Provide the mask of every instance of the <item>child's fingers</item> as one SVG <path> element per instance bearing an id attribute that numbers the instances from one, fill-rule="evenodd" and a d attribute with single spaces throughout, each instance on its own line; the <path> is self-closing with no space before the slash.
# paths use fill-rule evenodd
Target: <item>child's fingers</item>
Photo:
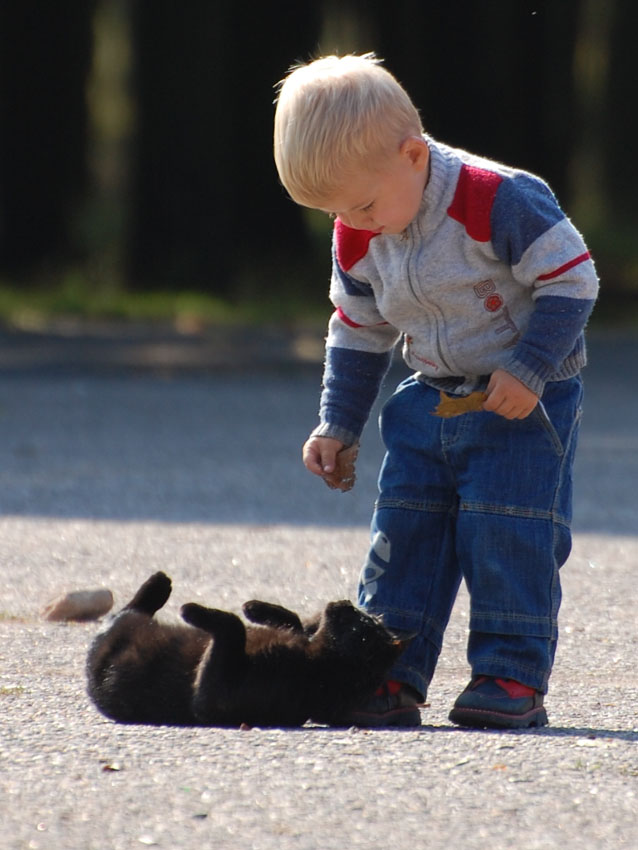
<path id="1" fill-rule="evenodd" d="M 487 387 L 487 397 L 483 405 L 484 410 L 495 413 L 508 419 L 522 419 L 527 417 L 535 407 L 538 401 L 538 396 L 534 393 L 515 377 L 503 370 L 496 370 L 492 375 Z"/>
<path id="2" fill-rule="evenodd" d="M 336 466 L 336 457 L 343 444 L 336 440 L 329 439 L 312 438 L 304 445 L 302 454 L 304 463 L 307 469 L 314 474 L 321 476 L 332 473 Z"/>
<path id="3" fill-rule="evenodd" d="M 309 471 L 317 475 L 323 475 L 323 469 L 320 454 L 316 447 L 306 443 L 303 448 L 302 456 L 304 464 Z"/>
<path id="4" fill-rule="evenodd" d="M 337 453 L 339 449 L 339 444 L 322 446 L 320 461 L 322 474 L 330 474 L 335 470 Z"/>

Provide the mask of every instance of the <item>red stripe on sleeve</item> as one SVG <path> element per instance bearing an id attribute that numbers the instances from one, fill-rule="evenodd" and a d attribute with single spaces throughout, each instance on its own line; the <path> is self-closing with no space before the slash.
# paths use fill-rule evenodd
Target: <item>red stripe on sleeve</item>
<path id="1" fill-rule="evenodd" d="M 366 325 L 360 324 L 348 317 L 341 307 L 337 307 L 335 312 L 338 318 L 345 324 L 352 328 L 372 327 L 376 327 L 389 324 L 387 321 L 383 321 L 376 323 L 373 325 Z"/>
<path id="2" fill-rule="evenodd" d="M 364 326 L 357 323 L 350 319 L 344 312 L 341 307 L 337 307 L 336 312 L 337 315 L 340 320 L 350 327 L 355 328 L 359 328 Z"/>
<path id="3" fill-rule="evenodd" d="M 589 259 L 590 259 L 590 252 L 587 251 L 561 266 L 553 271 L 540 276 L 536 279 L 543 281 L 554 279 L 570 269 Z"/>

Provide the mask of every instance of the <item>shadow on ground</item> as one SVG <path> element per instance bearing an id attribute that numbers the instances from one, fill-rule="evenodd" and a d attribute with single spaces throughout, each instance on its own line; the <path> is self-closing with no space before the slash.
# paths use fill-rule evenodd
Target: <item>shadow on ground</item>
<path id="1" fill-rule="evenodd" d="M 376 477 L 383 450 L 375 427 L 380 404 L 406 372 L 400 361 L 395 363 L 365 433 L 355 490 L 347 495 L 333 493 L 306 472 L 300 462 L 300 446 L 315 423 L 321 374 L 321 337 L 314 331 L 284 333 L 276 329 L 219 329 L 188 337 L 166 328 L 106 328 L 38 334 L 0 333 L 0 462 L 3 485 L 0 492 L 0 511 L 3 515 L 215 523 L 283 523 L 337 526 L 367 525 L 376 490 Z M 590 336 L 590 364 L 585 372 L 586 404 L 575 476 L 574 530 L 635 535 L 638 504 L 638 402 L 628 379 L 629 364 L 637 361 L 638 343 L 630 334 L 597 333 Z"/>

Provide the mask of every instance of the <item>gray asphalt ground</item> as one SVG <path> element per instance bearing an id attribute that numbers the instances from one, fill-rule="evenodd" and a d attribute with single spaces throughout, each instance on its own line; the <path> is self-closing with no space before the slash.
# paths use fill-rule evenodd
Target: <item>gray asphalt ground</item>
<path id="1" fill-rule="evenodd" d="M 547 703 L 551 726 L 519 734 L 460 730 L 449 725 L 446 713 L 469 677 L 464 654 L 468 606 L 464 593 L 458 599 L 420 730 L 397 731 L 176 729 L 120 726 L 100 717 L 85 695 L 84 657 L 97 625 L 46 623 L 41 608 L 63 590 L 111 587 L 119 607 L 149 574 L 160 567 L 173 577 L 174 591 L 165 614 L 176 618 L 179 604 L 191 600 L 236 610 L 246 598 L 262 597 L 310 614 L 330 599 L 351 597 L 367 546 L 367 528 L 381 452 L 373 418 L 364 437 L 357 485 L 350 495 L 332 493 L 300 466 L 299 449 L 316 416 L 321 342 L 311 333 L 214 331 L 190 338 L 165 329 L 131 329 L 115 334 L 106 326 L 84 334 L 64 327 L 47 334 L 0 333 L 0 849 L 133 850 L 138 847 L 315 850 L 410 848 L 481 850 L 574 850 L 638 848 L 638 720 L 637 621 L 638 395 L 635 389 L 637 333 L 591 333 L 586 406 L 576 476 L 574 551 L 563 573 L 564 595 L 557 660 Z M 384 392 L 404 373 L 397 364 Z"/>

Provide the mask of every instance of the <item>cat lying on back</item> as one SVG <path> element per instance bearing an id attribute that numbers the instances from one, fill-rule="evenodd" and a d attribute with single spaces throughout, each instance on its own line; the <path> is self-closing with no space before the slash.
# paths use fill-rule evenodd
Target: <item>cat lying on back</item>
<path id="1" fill-rule="evenodd" d="M 378 621 L 344 601 L 329 603 L 321 614 L 304 622 L 293 612 L 277 605 L 255 600 L 243 605 L 244 616 L 257 625 L 247 625 L 235 614 L 190 603 L 180 609 L 186 624 L 163 624 L 153 617 L 171 595 L 171 580 L 160 571 L 149 578 L 107 628 L 94 639 L 87 658 L 88 694 L 101 712 L 117 721 L 130 723 L 233 726 L 299 726 L 311 718 L 314 722 L 339 725 L 339 719 L 372 694 L 405 646 Z"/>

